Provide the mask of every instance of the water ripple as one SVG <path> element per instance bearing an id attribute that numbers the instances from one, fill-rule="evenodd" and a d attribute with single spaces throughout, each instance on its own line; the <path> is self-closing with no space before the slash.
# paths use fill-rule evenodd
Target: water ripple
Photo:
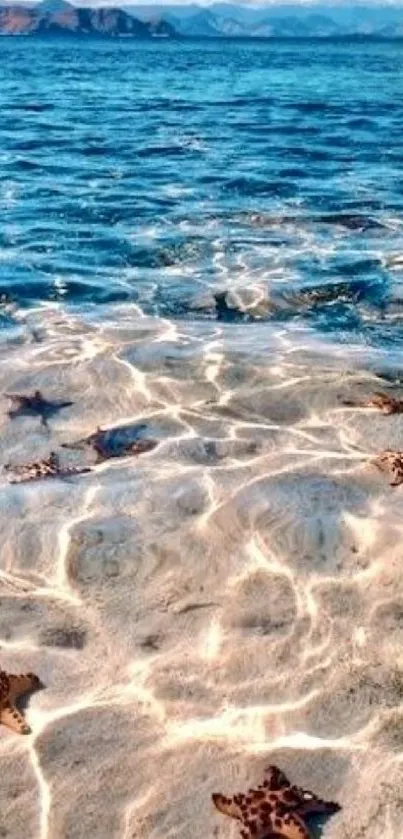
<path id="1" fill-rule="evenodd" d="M 136 44 L 135 62 L 132 44 L 68 44 L 31 41 L 29 54 L 22 43 L 4 41 L 5 60 L 0 69 L 0 128 L 3 175 L 0 191 L 3 225 L 0 247 L 0 290 L 23 307 L 49 300 L 62 300 L 64 305 L 124 300 L 140 302 L 145 313 L 188 319 L 227 317 L 228 321 L 254 322 L 251 312 L 212 305 L 214 294 L 250 296 L 257 283 L 268 299 L 276 296 L 279 284 L 288 285 L 288 306 L 274 304 L 258 318 L 283 321 L 284 317 L 305 321 L 318 331 L 337 331 L 346 339 L 350 331 L 370 342 L 401 340 L 399 320 L 391 327 L 400 269 L 391 270 L 388 259 L 401 250 L 401 224 L 394 224 L 402 206 L 397 168 L 401 157 L 400 45 L 364 44 L 360 46 L 303 44 L 298 54 L 285 43 L 249 44 L 225 43 L 226 67 L 215 45 Z M 354 293 L 337 295 L 338 283 L 356 283 Z M 206 309 L 193 303 L 202 291 L 210 297 Z M 370 319 L 363 305 L 372 306 Z M 304 289 L 310 288 L 311 305 Z M 383 84 L 378 84 L 380 66 Z"/>

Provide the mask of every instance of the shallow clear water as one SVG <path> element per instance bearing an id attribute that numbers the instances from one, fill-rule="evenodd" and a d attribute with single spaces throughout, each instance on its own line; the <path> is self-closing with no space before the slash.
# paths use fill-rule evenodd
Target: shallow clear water
<path id="1" fill-rule="evenodd" d="M 343 805 L 318 836 L 330 839 L 400 839 L 402 828 L 403 577 L 402 572 L 403 494 L 373 462 L 384 449 L 402 449 L 403 413 L 385 414 L 366 404 L 375 390 L 402 399 L 402 206 L 403 44 L 63 42 L 0 39 L 0 293 L 0 467 L 0 515 L 0 665 L 11 672 L 36 672 L 47 687 L 30 699 L 25 714 L 34 734 L 20 740 L 0 726 L 0 834 L 13 839 L 176 839 L 238 835 L 212 805 L 212 792 L 232 793 L 260 783 L 266 764 L 277 763 L 295 782 Z M 31 461 L 56 461 L 81 473 L 20 484 Z M 42 423 L 39 411 L 21 411 L 5 394 L 31 394 L 39 388 L 51 403 Z"/>
<path id="2" fill-rule="evenodd" d="M 1 189 L 0 288 L 21 304 L 53 299 L 68 305 L 133 300 L 146 312 L 187 319 L 204 318 L 253 321 L 257 318 L 306 321 L 320 331 L 335 331 L 375 343 L 401 341 L 400 303 L 402 270 L 402 227 L 401 128 L 402 124 L 403 42 L 347 44 L 308 42 L 137 43 L 73 42 L 3 39 L 1 44 L 0 91 Z M 231 290 L 242 296 L 236 307 L 211 295 Z M 257 287 L 272 304 L 255 309 L 251 304 Z"/>

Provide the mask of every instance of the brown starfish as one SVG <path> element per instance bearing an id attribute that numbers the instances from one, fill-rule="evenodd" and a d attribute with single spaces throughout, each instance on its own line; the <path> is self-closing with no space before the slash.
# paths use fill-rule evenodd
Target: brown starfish
<path id="1" fill-rule="evenodd" d="M 19 675 L 10 674 L 0 669 L 0 723 L 18 733 L 23 734 L 28 734 L 32 731 L 15 705 L 16 698 L 41 687 L 40 679 L 34 674 L 30 673 Z"/>
<path id="2" fill-rule="evenodd" d="M 103 430 L 100 426 L 93 434 L 71 443 L 63 443 L 61 447 L 75 449 L 93 449 L 96 454 L 96 463 L 101 463 L 109 459 L 141 454 L 152 450 L 157 445 L 157 441 L 140 436 L 147 426 L 143 424 L 119 426 Z"/>
<path id="3" fill-rule="evenodd" d="M 263 783 L 256 788 L 249 789 L 246 794 L 237 794 L 229 798 L 217 793 L 212 795 L 212 800 L 219 811 L 240 821 L 242 825 L 240 832 L 241 839 L 311 839 L 304 818 L 317 814 L 328 815 L 336 813 L 341 807 L 336 803 L 322 800 L 310 791 L 291 785 L 288 779 L 278 767 L 270 766 L 266 769 Z"/>
<path id="4" fill-rule="evenodd" d="M 398 486 L 403 483 L 403 451 L 386 450 L 373 460 L 374 465 L 382 471 L 389 474 L 392 479 L 390 483 L 391 486 Z"/>
<path id="5" fill-rule="evenodd" d="M 19 483 L 48 478 L 53 478 L 58 477 L 63 478 L 90 472 L 92 470 L 88 467 L 83 468 L 77 467 L 62 467 L 60 463 L 59 457 L 55 452 L 51 452 L 49 458 L 21 465 L 6 464 L 4 468 L 7 471 L 13 473 L 14 477 L 10 478 L 10 483 Z"/>
<path id="6" fill-rule="evenodd" d="M 372 407 L 380 409 L 383 414 L 388 415 L 396 413 L 403 413 L 403 400 L 397 399 L 384 392 L 376 392 L 369 398 L 361 401 L 349 400 L 344 400 L 343 403 L 348 406 L 365 407 Z"/>
<path id="7" fill-rule="evenodd" d="M 12 419 L 22 415 L 35 416 L 40 416 L 42 424 L 46 426 L 48 418 L 63 408 L 68 407 L 74 404 L 72 401 L 66 401 L 48 400 L 42 396 L 41 391 L 37 390 L 31 395 L 27 395 L 11 393 L 4 394 L 12 403 L 14 407 L 8 411 L 8 416 Z"/>

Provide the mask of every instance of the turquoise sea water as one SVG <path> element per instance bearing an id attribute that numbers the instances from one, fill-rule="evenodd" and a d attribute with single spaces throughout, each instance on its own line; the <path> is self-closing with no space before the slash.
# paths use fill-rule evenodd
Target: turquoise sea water
<path id="1" fill-rule="evenodd" d="M 61 41 L 1 38 L 0 45 L 0 323 L 0 667 L 12 673 L 36 673 L 44 685 L 23 710 L 33 736 L 21 739 L 0 727 L 0 835 L 12 839 L 181 839 L 237 836 L 237 829 L 215 809 L 210 795 L 240 793 L 262 782 L 264 766 L 276 764 L 297 784 L 341 805 L 342 810 L 312 834 L 323 839 L 402 839 L 403 665 L 402 486 L 389 486 L 402 476 L 403 413 L 382 414 L 370 398 L 381 390 L 402 401 L 403 159 L 403 43 Z M 47 401 L 9 398 L 41 390 Z"/>
<path id="2" fill-rule="evenodd" d="M 365 341 L 380 346 L 401 341 L 402 209 L 403 42 L 330 43 L 322 42 L 94 42 L 3 38 L 1 42 L 0 83 L 0 291 L 24 308 L 40 301 L 58 301 L 66 308 L 132 300 L 145 312 L 177 319 L 213 319 L 244 322 L 247 327 L 257 319 L 303 322 L 322 332 L 336 332 L 337 339 Z M 256 309 L 250 302 L 256 288 L 269 290 L 270 304 Z M 10 327 L 10 317 L 3 315 L 2 326 Z M 235 290 L 237 303 L 225 296 Z"/>

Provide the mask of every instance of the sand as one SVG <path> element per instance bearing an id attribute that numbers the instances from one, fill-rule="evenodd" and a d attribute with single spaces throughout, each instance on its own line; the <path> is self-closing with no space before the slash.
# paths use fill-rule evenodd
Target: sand
<path id="1" fill-rule="evenodd" d="M 10 672 L 36 671 L 46 687 L 30 698 L 25 713 L 33 734 L 22 738 L 0 727 L 0 838 L 17 839 L 183 839 L 238 836 L 238 826 L 213 809 L 211 792 L 233 793 L 261 781 L 264 765 L 275 762 L 295 781 L 339 802 L 343 809 L 316 835 L 331 839 L 399 839 L 403 821 L 403 578 L 401 567 L 403 488 L 393 488 L 369 460 L 383 448 L 403 448 L 403 417 L 343 406 L 341 399 L 368 395 L 394 377 L 393 366 L 381 353 L 356 346 L 321 344 L 307 330 L 211 322 L 177 323 L 145 317 L 131 305 L 79 315 L 51 306 L 26 314 L 14 336 L 0 348 L 0 391 L 31 392 L 39 387 L 48 397 L 72 399 L 75 404 L 51 418 L 48 431 L 32 416 L 9 421 L 6 400 L 1 403 L 1 462 L 23 463 L 104 426 L 144 421 L 158 447 L 138 457 L 107 461 L 87 475 L 13 486 L 2 472 L 0 486 L 0 665 Z M 84 453 L 64 454 L 76 465 Z"/>

